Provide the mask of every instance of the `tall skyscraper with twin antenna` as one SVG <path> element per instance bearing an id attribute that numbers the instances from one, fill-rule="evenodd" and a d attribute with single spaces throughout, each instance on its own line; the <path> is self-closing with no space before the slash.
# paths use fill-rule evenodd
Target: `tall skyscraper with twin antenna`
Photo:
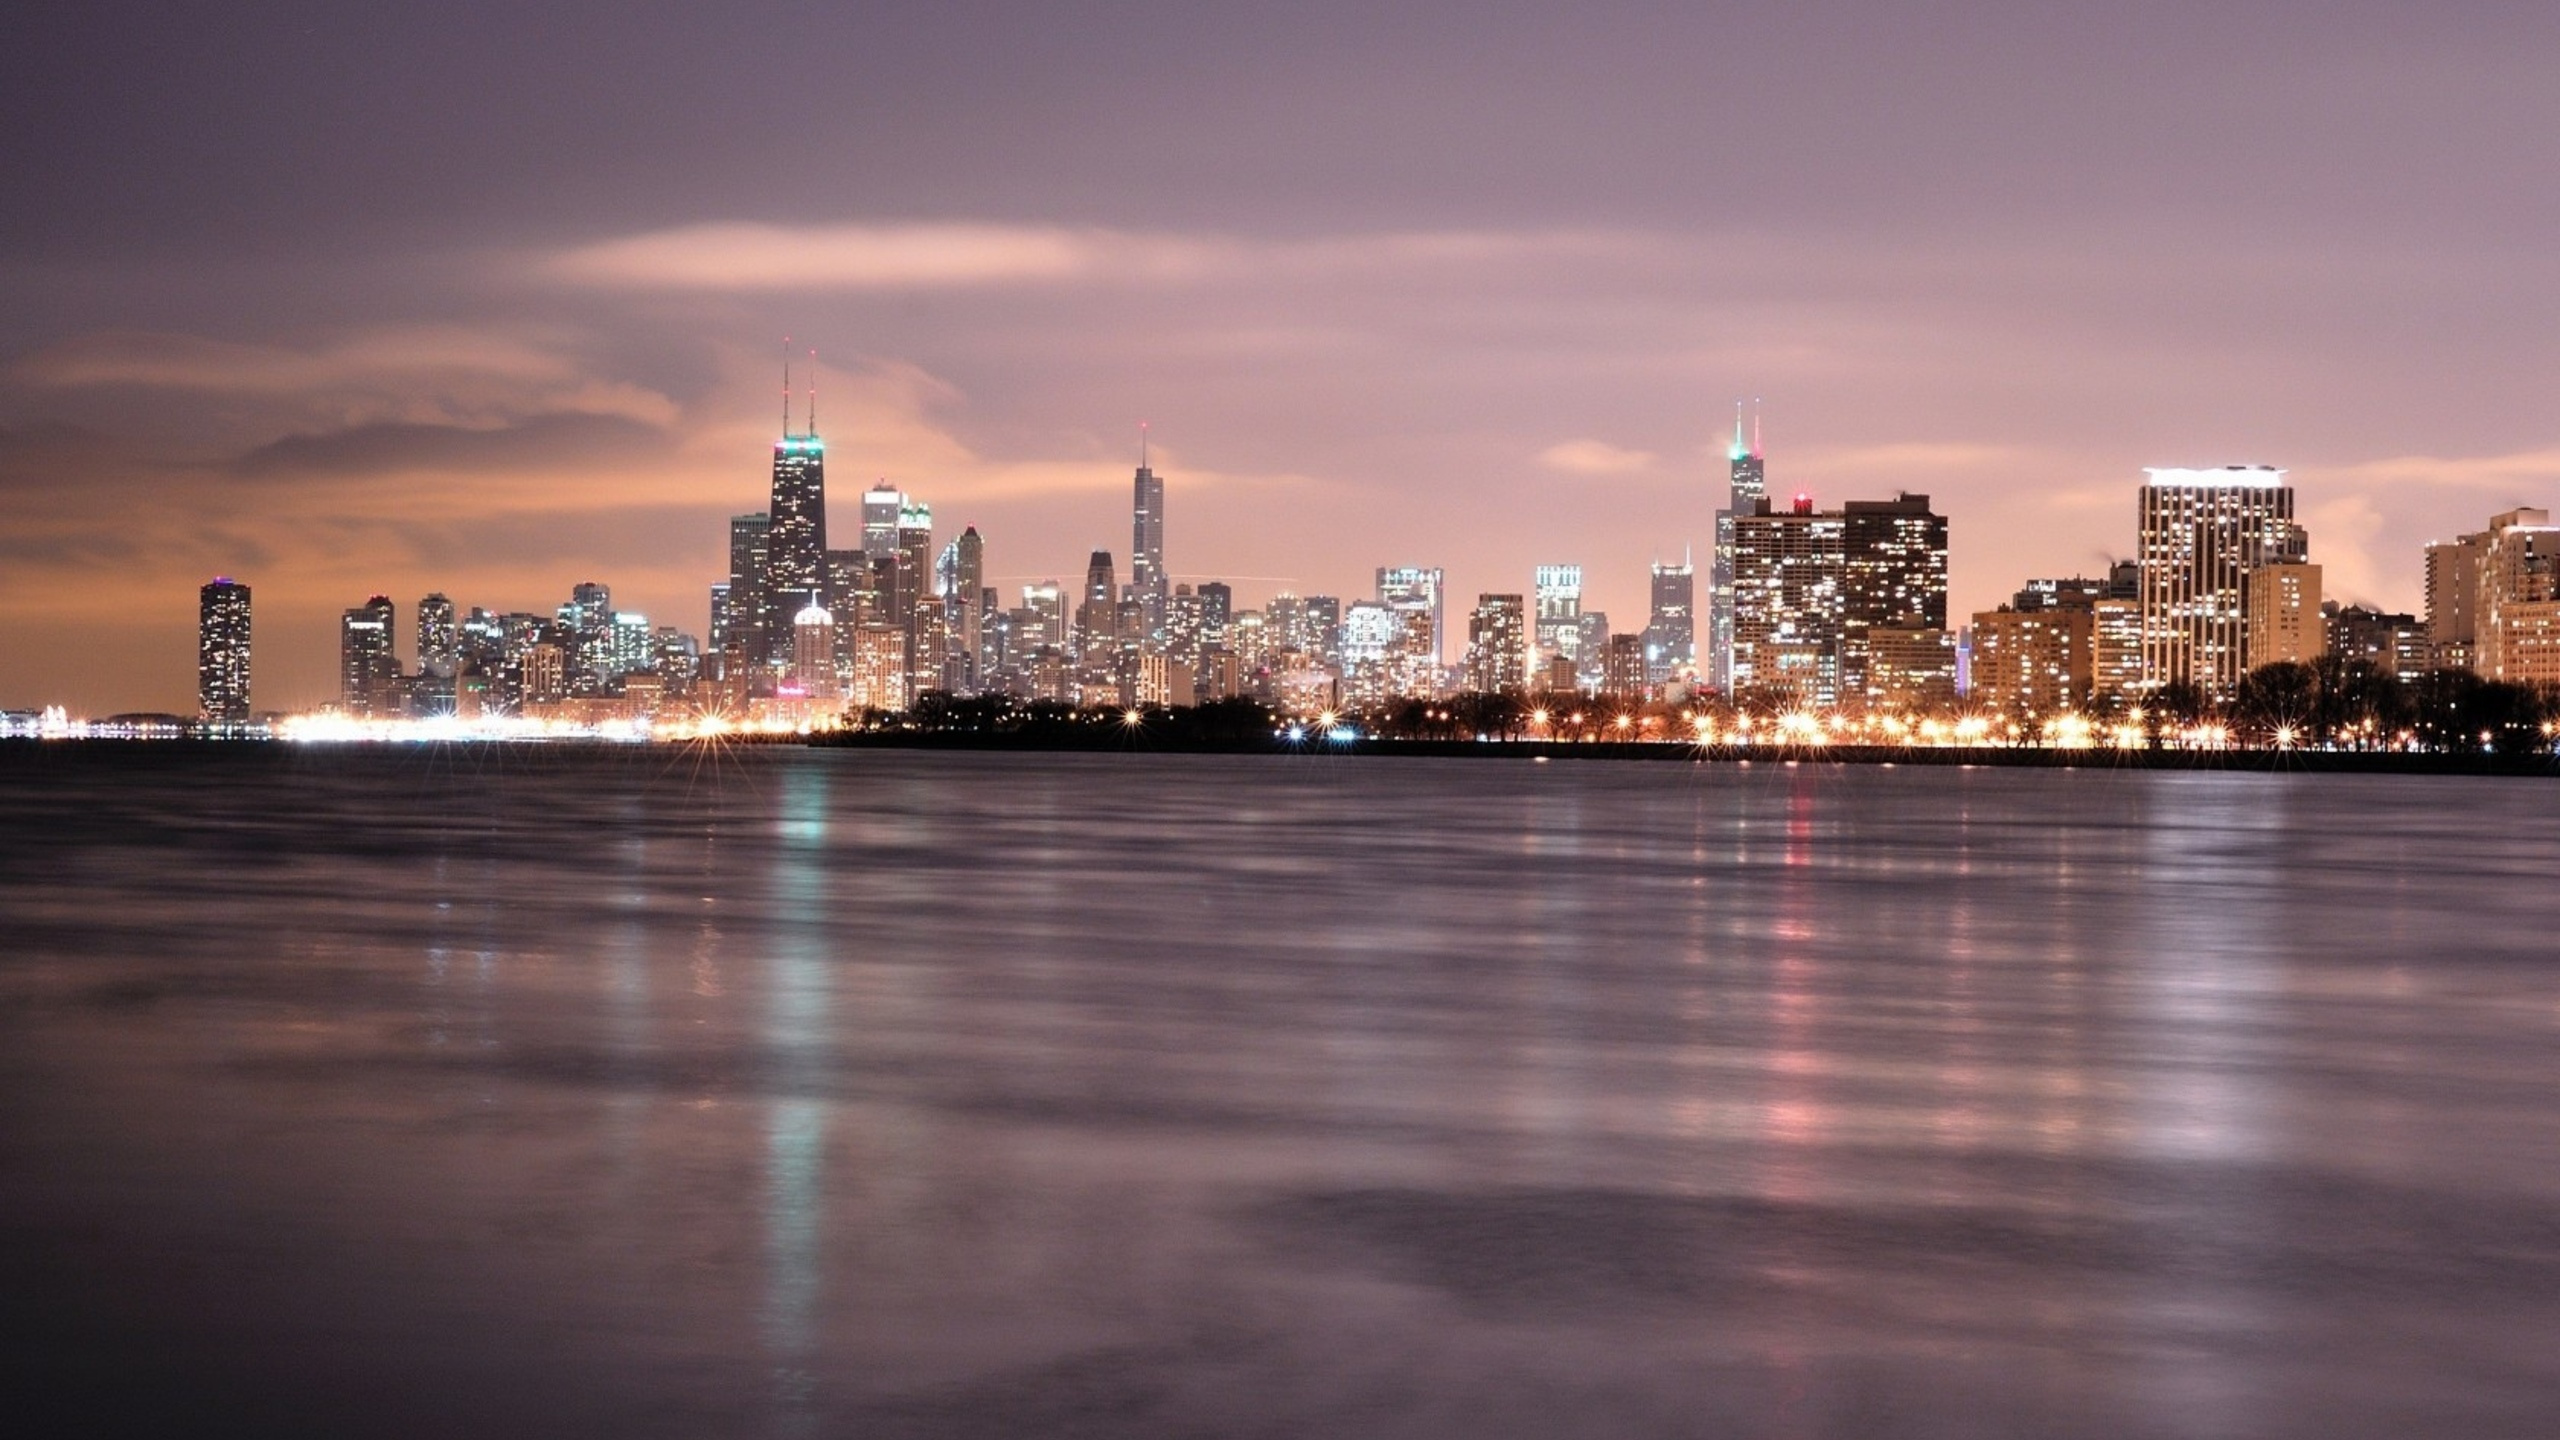
<path id="1" fill-rule="evenodd" d="M 1141 423 L 1141 457 L 1134 483 L 1131 579 L 1133 594 L 1142 606 L 1150 637 L 1162 635 L 1170 582 L 1164 565 L 1164 492 L 1162 480 L 1151 470 L 1147 426 Z"/>
<path id="2" fill-rule="evenodd" d="M 814 352 L 811 352 L 812 375 L 809 390 L 806 433 L 793 433 L 789 361 L 785 360 L 783 392 L 783 431 L 774 448 L 766 562 L 767 591 L 773 601 L 773 614 L 794 614 L 807 603 L 824 603 L 826 590 L 824 452 L 815 421 Z"/>
<path id="3" fill-rule="evenodd" d="M 1702 659 L 1709 685 L 1728 693 L 1732 687 L 1735 634 L 1735 517 L 1753 513 L 1766 495 L 1756 402 L 1746 443 L 1742 404 L 1737 400 L 1734 434 L 1729 453 L 1728 501 L 1715 515 L 1715 543 L 1710 569 L 1708 654 Z"/>

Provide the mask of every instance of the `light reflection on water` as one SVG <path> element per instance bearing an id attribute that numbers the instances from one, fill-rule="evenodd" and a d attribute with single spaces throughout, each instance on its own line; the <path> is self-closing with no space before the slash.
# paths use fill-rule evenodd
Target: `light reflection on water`
<path id="1" fill-rule="evenodd" d="M 2550 920 L 2560 809 L 2535 782 L 1994 771 L 753 752 L 682 767 L 645 753 L 245 753 L 204 759 L 15 755 L 0 772 L 0 1275 L 13 1380 L 97 1433 L 184 1433 L 208 1413 L 272 1434 L 987 1435 L 2541 1435 L 2560 1404 L 2560 1007 Z"/>

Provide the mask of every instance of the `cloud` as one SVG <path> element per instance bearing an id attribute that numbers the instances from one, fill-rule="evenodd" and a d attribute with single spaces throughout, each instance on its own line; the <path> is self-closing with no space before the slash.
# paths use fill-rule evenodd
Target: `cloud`
<path id="1" fill-rule="evenodd" d="M 540 269 L 555 277 L 599 286 L 727 291 L 941 288 L 1081 279 L 1110 269 L 1182 267 L 1192 259 L 1187 244 L 1105 232 L 988 224 L 783 226 L 729 223 L 683 227 L 593 243 L 543 261 Z"/>
<path id="2" fill-rule="evenodd" d="M 1598 439 L 1583 438 L 1557 443 L 1540 452 L 1539 462 L 1549 468 L 1570 474 L 1597 476 L 1641 473 L 1654 467 L 1658 458 L 1652 452 L 1622 447 Z"/>
<path id="3" fill-rule="evenodd" d="M 180 333 L 111 330 L 73 338 L 26 357 L 11 368 L 20 382 L 53 390 L 149 389 L 188 392 L 215 399 L 249 401 L 345 424 L 373 421 L 491 425 L 520 414 L 562 410 L 616 416 L 661 426 L 674 422 L 678 406 L 664 395 L 634 384 L 594 379 L 566 337 L 504 327 L 430 326 L 371 328 L 301 346 L 239 343 Z"/>
<path id="4" fill-rule="evenodd" d="M 912 224 L 845 223 L 801 226 L 733 222 L 694 225 L 601 240 L 533 260 L 537 276 L 608 288 L 744 293 L 946 289 L 1091 281 L 1189 281 L 1219 277 L 1320 279 L 1359 271 L 1435 273 L 1524 259 L 1626 259 L 1665 248 L 1657 238 L 1596 232 L 1391 232 L 1277 241 L 990 223 Z"/>
<path id="5" fill-rule="evenodd" d="M 252 479 L 288 475 L 359 476 L 414 472 L 485 472 L 527 467 L 579 470 L 630 459 L 668 448 L 663 432 L 623 417 L 569 413 L 541 415 L 490 428 L 392 423 L 369 424 L 331 432 L 290 435 L 260 446 L 231 463 L 232 472 Z"/>
<path id="6" fill-rule="evenodd" d="M 2297 476 L 2317 475 L 2326 483 L 2457 488 L 2481 491 L 2493 496 L 2514 497 L 2516 504 L 2542 504 L 2560 490 L 2560 449 L 2544 449 L 2495 455 L 2463 457 L 2405 456 L 2357 463 L 2341 467 L 2299 467 Z"/>

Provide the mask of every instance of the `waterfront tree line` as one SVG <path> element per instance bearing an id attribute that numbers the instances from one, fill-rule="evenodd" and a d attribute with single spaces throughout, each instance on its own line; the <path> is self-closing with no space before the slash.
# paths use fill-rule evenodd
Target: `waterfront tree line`
<path id="1" fill-rule="evenodd" d="M 1176 745 L 1234 746 L 1266 742 L 1313 743 L 1332 737 L 1443 741 L 1655 741 L 1728 745 L 1863 744 L 1952 744 L 1983 747 L 2070 744 L 2135 748 L 2305 749 L 2523 755 L 2551 752 L 2560 723 L 2560 693 L 2485 679 L 2465 670 L 2440 670 L 2404 680 L 2361 660 L 2330 656 L 2311 664 L 2277 663 L 2249 673 L 2226 700 L 2184 683 L 2049 713 L 2007 712 L 1962 704 L 1851 716 L 1807 712 L 1791 694 L 1747 691 L 1667 701 L 1575 693 L 1469 693 L 1291 718 L 1251 698 L 1220 699 L 1188 707 L 1076 707 L 1053 701 L 929 692 L 906 712 L 865 711 L 847 718 L 858 734 L 918 734 L 1081 745 L 1114 733 Z"/>

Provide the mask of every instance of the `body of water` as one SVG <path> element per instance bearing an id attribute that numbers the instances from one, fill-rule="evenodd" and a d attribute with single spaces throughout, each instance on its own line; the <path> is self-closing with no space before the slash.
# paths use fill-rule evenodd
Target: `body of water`
<path id="1" fill-rule="evenodd" d="M 0 1375 L 49 1434 L 800 1436 L 2549 1436 L 2560 1405 L 2560 787 L 2532 780 L 1758 766 L 855 752 L 22 748 L 0 761 Z"/>

